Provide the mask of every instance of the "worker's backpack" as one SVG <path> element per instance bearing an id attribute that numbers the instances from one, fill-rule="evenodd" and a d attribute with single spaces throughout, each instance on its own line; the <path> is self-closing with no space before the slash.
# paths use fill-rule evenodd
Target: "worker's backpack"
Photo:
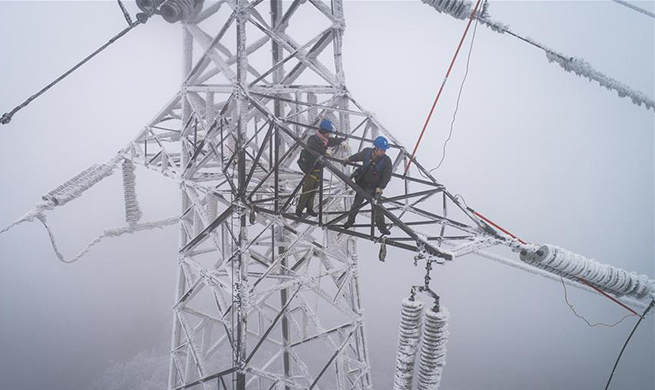
<path id="1" fill-rule="evenodd" d="M 300 153 L 297 162 L 299 167 L 303 173 L 308 174 L 314 169 L 317 158 L 314 156 L 307 150 L 303 148 Z M 309 138 L 308 141 L 309 144 Z"/>

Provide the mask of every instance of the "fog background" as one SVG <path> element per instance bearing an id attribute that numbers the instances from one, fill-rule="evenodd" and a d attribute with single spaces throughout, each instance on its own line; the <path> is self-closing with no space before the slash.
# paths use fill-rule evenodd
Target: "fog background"
<path id="1" fill-rule="evenodd" d="M 655 114 L 548 62 L 543 52 L 516 39 L 478 26 L 469 71 L 445 161 L 435 175 L 453 193 L 462 194 L 469 205 L 529 242 L 557 244 L 572 251 L 653 278 L 654 141 Z M 55 257 L 42 225 L 25 223 L 0 237 L 0 389 L 90 389 L 94 383 L 105 389 L 120 372 L 148 376 L 170 344 L 178 230 L 174 227 L 106 240 L 74 265 L 61 264 Z M 561 284 L 472 255 L 435 269 L 432 284 L 451 313 L 447 362 L 442 383 L 443 390 L 603 389 L 619 351 L 636 320 L 632 317 L 614 328 L 589 327 L 566 307 Z M 10 125 L 0 126 L 0 225 L 4 227 L 34 207 L 40 197 L 93 163 L 104 162 L 122 148 L 180 87 L 182 40 L 179 27 L 155 18 L 129 34 L 15 116 Z M 413 146 L 466 24 L 416 1 L 364 2 L 346 1 L 345 8 L 344 64 L 348 88 L 354 96 L 409 148 Z M 562 53 L 586 59 L 598 70 L 652 97 L 655 89 L 655 20 L 609 1 L 523 2 L 491 1 L 490 16 Z M 124 28 L 125 22 L 115 2 L 0 2 L 0 91 L 0 111 L 7 112 Z M 391 389 L 401 299 L 407 296 L 411 285 L 423 282 L 423 269 L 412 266 L 413 254 L 391 248 L 385 264 L 377 261 L 377 246 L 360 242 L 361 281 L 375 389 Z M 119 172 L 48 216 L 63 253 L 70 257 L 105 229 L 124 225 L 122 183 Z M 649 315 L 633 337 L 615 374 L 612 389 L 654 389 L 655 383 L 654 317 Z M 467 39 L 417 156 L 425 167 L 437 166 L 448 131 L 468 51 Z M 145 221 L 178 214 L 179 196 L 176 183 L 139 169 L 136 186 Z M 569 287 L 569 300 L 589 321 L 613 323 L 627 312 L 604 298 Z M 633 2 L 654 13 L 654 2 Z M 134 3 L 125 3 L 134 16 Z"/>

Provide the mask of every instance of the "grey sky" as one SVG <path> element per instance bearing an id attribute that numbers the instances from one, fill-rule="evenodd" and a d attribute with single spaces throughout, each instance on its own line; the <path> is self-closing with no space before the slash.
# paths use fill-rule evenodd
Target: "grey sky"
<path id="1" fill-rule="evenodd" d="M 551 64 L 542 52 L 516 39 L 478 26 L 470 67 L 445 162 L 435 175 L 451 192 L 462 194 L 468 204 L 527 241 L 553 244 L 622 268 L 654 277 L 654 113 Z M 0 389 L 86 389 L 113 360 L 124 361 L 146 349 L 166 347 L 169 341 L 176 266 L 177 231 L 171 228 L 106 241 L 73 266 L 57 262 L 42 226 L 28 223 L 0 236 Z M 591 328 L 573 315 L 564 301 L 562 285 L 470 255 L 435 270 L 433 286 L 451 312 L 448 360 L 442 384 L 444 390 L 602 389 L 617 355 L 635 321 L 633 317 L 613 328 Z M 47 192 L 91 164 L 105 161 L 121 149 L 179 88 L 181 56 L 180 28 L 152 19 L 15 116 L 11 124 L 0 127 L 1 157 L 0 225 L 7 225 L 30 209 Z M 395 2 L 347 2 L 344 59 L 347 84 L 352 94 L 409 148 L 414 144 L 465 25 L 417 1 Z M 597 69 L 650 96 L 655 96 L 655 20 L 609 1 L 559 2 L 490 2 L 491 17 L 563 53 L 586 59 Z M 0 43 L 4 54 L 0 63 L 0 111 L 6 112 L 125 27 L 116 2 L 0 2 Z M 375 388 L 390 389 L 401 299 L 423 278 L 423 270 L 412 266 L 412 254 L 392 249 L 385 264 L 377 261 L 377 248 L 366 242 L 360 245 L 360 267 Z M 50 220 L 66 254 L 72 255 L 105 228 L 123 225 L 121 176 L 116 174 L 78 200 L 54 212 Z M 652 315 L 636 333 L 615 375 L 613 389 L 654 389 L 655 372 L 654 328 Z M 436 166 L 448 131 L 469 48 L 467 40 L 417 155 L 426 167 Z M 146 219 L 170 216 L 179 210 L 176 184 L 139 170 L 137 189 Z M 569 298 L 578 311 L 593 322 L 615 322 L 627 312 L 602 297 L 569 288 Z M 653 2 L 638 2 L 653 13 Z"/>

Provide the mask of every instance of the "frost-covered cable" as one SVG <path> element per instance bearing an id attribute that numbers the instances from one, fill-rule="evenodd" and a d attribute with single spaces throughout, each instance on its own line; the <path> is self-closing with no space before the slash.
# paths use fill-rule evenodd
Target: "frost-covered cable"
<path id="1" fill-rule="evenodd" d="M 458 19 L 463 20 L 470 16 L 473 5 L 472 1 L 460 0 L 421 0 L 426 4 L 431 6 L 441 13 L 445 13 L 450 15 Z"/>
<path id="2" fill-rule="evenodd" d="M 418 375 L 417 390 L 437 390 L 440 384 L 443 368 L 446 362 L 446 347 L 448 334 L 447 325 L 449 318 L 449 312 L 446 307 L 440 306 L 440 311 L 426 310 L 425 315 L 422 344 L 418 369 Z"/>
<path id="3" fill-rule="evenodd" d="M 146 230 L 151 230 L 157 228 L 163 228 L 177 223 L 179 219 L 178 217 L 173 217 L 157 221 L 138 224 L 132 224 L 121 228 L 107 229 L 88 244 L 74 257 L 67 259 L 64 256 L 59 250 L 57 246 L 54 234 L 48 226 L 45 214 L 41 213 L 34 215 L 43 225 L 47 230 L 51 243 L 53 249 L 58 259 L 64 263 L 72 263 L 78 260 L 92 249 L 91 248 L 107 238 L 111 238 L 118 237 L 124 234 L 130 234 Z"/>
<path id="4" fill-rule="evenodd" d="M 42 196 L 42 199 L 53 206 L 61 206 L 78 197 L 84 192 L 100 181 L 113 173 L 115 163 L 107 163 L 103 164 L 96 164 L 84 170 L 72 178 L 46 194 Z"/>
<path id="5" fill-rule="evenodd" d="M 624 6 L 643 14 L 648 16 L 652 18 L 655 18 L 655 14 L 636 6 L 629 3 L 625 1 L 619 0 L 611 0 L 613 1 Z"/>
<path id="6" fill-rule="evenodd" d="M 126 222 L 133 224 L 139 221 L 142 215 L 136 196 L 135 183 L 135 166 L 131 160 L 125 159 L 122 164 L 125 207 Z"/>
<path id="7" fill-rule="evenodd" d="M 549 62 L 555 62 L 567 71 L 590 80 L 598 82 L 600 86 L 616 91 L 620 97 L 627 97 L 631 99 L 633 103 L 639 106 L 644 105 L 647 109 L 651 109 L 655 111 L 655 101 L 640 91 L 635 90 L 624 84 L 596 70 L 588 62 L 583 59 L 565 55 L 554 50 L 528 37 L 521 36 L 511 31 L 508 25 L 490 19 L 487 12 L 486 3 L 482 11 L 477 13 L 477 18 L 483 24 L 498 33 L 506 33 L 534 46 L 544 51 Z M 441 13 L 445 13 L 459 19 L 464 19 L 465 10 L 470 11 L 474 3 L 469 0 L 421 0 L 425 3 L 431 6 Z"/>
<path id="8" fill-rule="evenodd" d="M 618 296 L 629 296 L 639 299 L 644 299 L 653 293 L 653 282 L 645 275 L 641 275 L 590 259 L 553 245 L 543 245 L 536 251 L 531 253 L 525 252 L 520 255 L 521 260 L 534 266 L 573 280 L 581 279 L 602 290 Z"/>
<path id="9" fill-rule="evenodd" d="M 402 302 L 401 318 L 400 323 L 396 364 L 394 376 L 394 390 L 412 390 L 413 374 L 416 356 L 420 342 L 423 305 L 422 301 L 412 301 L 406 298 Z"/>

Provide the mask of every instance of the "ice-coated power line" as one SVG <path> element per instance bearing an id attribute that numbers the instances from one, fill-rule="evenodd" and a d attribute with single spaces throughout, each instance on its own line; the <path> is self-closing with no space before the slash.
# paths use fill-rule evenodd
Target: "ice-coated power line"
<path id="1" fill-rule="evenodd" d="M 415 360 L 420 341 L 423 309 L 423 303 L 418 300 L 413 301 L 409 299 L 403 299 L 402 305 L 396 361 L 396 366 L 394 376 L 394 390 L 411 390 L 412 388 Z"/>
<path id="2" fill-rule="evenodd" d="M 161 220 L 144 223 L 136 223 L 120 228 L 106 229 L 103 233 L 99 235 L 83 248 L 78 254 L 71 258 L 67 258 L 62 254 L 58 248 L 54 234 L 48 225 L 46 217 L 44 213 L 37 213 L 35 216 L 43 225 L 46 229 L 53 249 L 57 257 L 61 262 L 69 264 L 74 262 L 80 259 L 96 245 L 108 238 L 113 238 L 121 236 L 125 234 L 130 234 L 142 231 L 157 229 L 160 229 L 175 224 L 179 221 L 179 217 L 172 217 Z"/>
<path id="3" fill-rule="evenodd" d="M 521 36 L 510 30 L 509 26 L 500 22 L 492 20 L 488 17 L 485 6 L 482 11 L 477 13 L 477 17 L 481 23 L 498 33 L 506 33 L 534 46 L 544 51 L 549 61 L 557 64 L 567 71 L 596 82 L 601 86 L 609 90 L 614 90 L 621 97 L 628 97 L 636 105 L 645 107 L 655 111 L 655 101 L 643 93 L 633 89 L 617 80 L 610 77 L 597 70 L 589 63 L 584 59 L 566 55 L 556 51 L 530 38 Z M 472 2 L 468 0 L 457 0 L 453 1 L 441 0 L 421 0 L 425 3 L 431 6 L 441 13 L 446 13 L 456 18 L 461 19 L 461 10 L 472 8 Z"/>
<path id="4" fill-rule="evenodd" d="M 629 8 L 652 18 L 655 18 L 655 14 L 629 3 L 625 1 L 619 0 L 611 0 L 614 1 L 614 2 Z"/>
<path id="5" fill-rule="evenodd" d="M 440 384 L 443 368 L 446 362 L 446 347 L 448 334 L 447 325 L 449 318 L 449 312 L 447 308 L 441 305 L 438 312 L 431 310 L 426 310 L 425 315 L 422 344 L 418 370 L 418 375 L 417 390 L 437 390 Z"/>

